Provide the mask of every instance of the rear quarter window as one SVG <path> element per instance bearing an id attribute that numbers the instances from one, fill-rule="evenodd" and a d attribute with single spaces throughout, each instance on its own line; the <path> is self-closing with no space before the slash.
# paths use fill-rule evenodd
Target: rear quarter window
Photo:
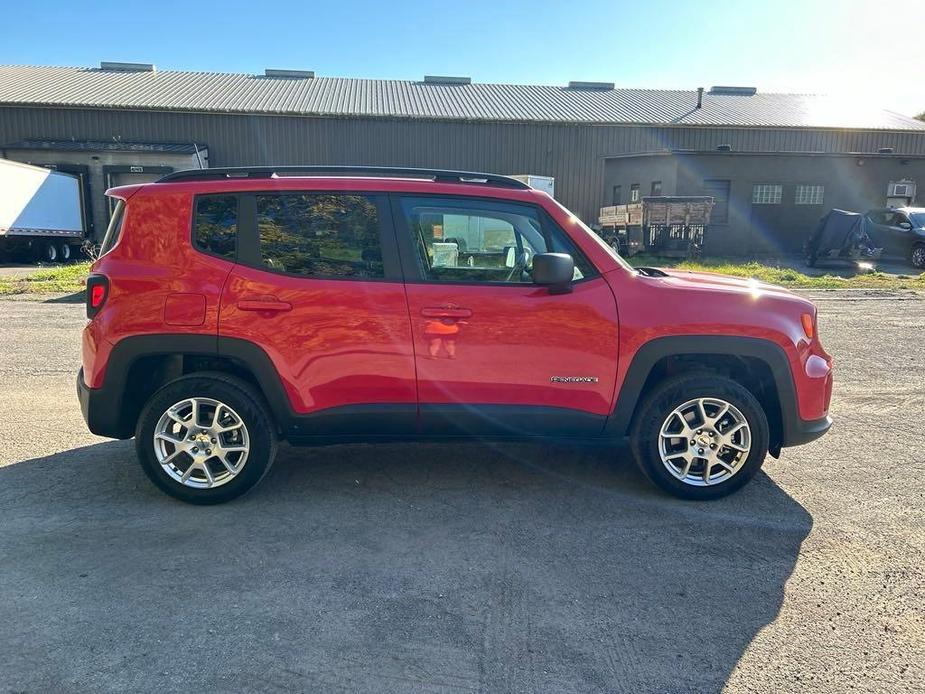
<path id="1" fill-rule="evenodd" d="M 125 206 L 125 201 L 121 199 L 117 201 L 111 217 L 100 248 L 100 256 L 104 255 L 110 251 L 116 244 L 121 234 L 123 222 Z"/>
<path id="2" fill-rule="evenodd" d="M 196 197 L 193 225 L 193 242 L 195 247 L 203 252 L 230 260 L 235 260 L 237 253 L 238 210 L 238 197 L 233 195 L 208 195 Z"/>

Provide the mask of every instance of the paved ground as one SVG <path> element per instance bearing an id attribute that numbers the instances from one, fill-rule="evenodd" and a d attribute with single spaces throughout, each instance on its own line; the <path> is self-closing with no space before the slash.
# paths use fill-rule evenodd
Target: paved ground
<path id="1" fill-rule="evenodd" d="M 925 485 L 922 420 L 925 409 L 925 296 L 848 292 L 820 295 L 822 337 L 838 362 L 834 431 L 821 441 L 788 452 L 735 497 L 709 504 L 685 503 L 661 496 L 644 483 L 622 454 L 541 446 L 355 446 L 313 450 L 283 449 L 273 472 L 255 493 L 221 508 L 194 508 L 172 501 L 153 490 L 134 461 L 131 442 L 108 442 L 85 433 L 72 387 L 83 308 L 76 304 L 0 301 L 4 340 L 0 361 L 0 652 L 0 691 L 487 691 L 602 691 L 897 692 L 914 690 L 925 682 Z"/>

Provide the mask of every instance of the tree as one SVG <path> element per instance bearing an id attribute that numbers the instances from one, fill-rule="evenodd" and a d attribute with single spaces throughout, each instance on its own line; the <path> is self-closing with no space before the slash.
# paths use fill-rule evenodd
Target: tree
<path id="1" fill-rule="evenodd" d="M 915 118 L 922 121 L 925 121 L 925 111 L 922 111 L 924 112 L 918 114 Z"/>

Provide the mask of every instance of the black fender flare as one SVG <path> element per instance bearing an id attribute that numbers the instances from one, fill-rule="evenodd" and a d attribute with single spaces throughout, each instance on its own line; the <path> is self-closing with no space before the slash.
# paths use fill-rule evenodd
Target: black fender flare
<path id="1" fill-rule="evenodd" d="M 767 339 L 739 336 L 713 335 L 677 335 L 655 338 L 643 344 L 634 355 L 616 399 L 615 407 L 605 426 L 605 434 L 612 437 L 623 437 L 628 435 L 639 403 L 644 396 L 644 386 L 654 366 L 664 358 L 673 356 L 694 355 L 716 355 L 754 358 L 767 365 L 774 381 L 779 401 L 781 434 L 779 446 L 797 445 L 813 439 L 805 436 L 806 423 L 799 417 L 795 385 L 786 353 L 781 346 Z M 767 413 L 770 420 L 774 413 Z"/>
<path id="2" fill-rule="evenodd" d="M 243 339 L 199 334 L 150 334 L 126 337 L 116 343 L 109 354 L 102 386 L 98 389 L 82 388 L 82 377 L 78 384 L 82 402 L 86 400 L 87 423 L 93 433 L 103 436 L 124 439 L 133 436 L 135 423 L 126 406 L 128 379 L 133 365 L 141 358 L 155 356 L 199 356 L 231 359 L 250 371 L 278 424 L 285 429 L 293 421 L 294 413 L 280 377 L 267 353 L 256 344 Z"/>

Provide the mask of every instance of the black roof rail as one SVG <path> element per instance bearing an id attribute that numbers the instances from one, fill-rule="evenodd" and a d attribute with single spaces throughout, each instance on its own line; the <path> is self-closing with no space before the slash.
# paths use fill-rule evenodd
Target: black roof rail
<path id="1" fill-rule="evenodd" d="M 157 182 L 200 181 L 208 180 L 270 178 L 292 176 L 380 177 L 421 178 L 443 183 L 472 183 L 519 189 L 530 189 L 528 185 L 514 178 L 496 174 L 436 169 L 390 167 L 338 166 L 307 165 L 309 166 L 269 166 L 213 168 L 182 170 L 163 175 Z"/>

